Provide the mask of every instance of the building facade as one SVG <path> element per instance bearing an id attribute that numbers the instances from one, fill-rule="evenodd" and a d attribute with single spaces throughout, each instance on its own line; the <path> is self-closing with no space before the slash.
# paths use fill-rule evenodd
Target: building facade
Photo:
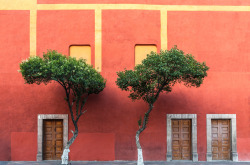
<path id="1" fill-rule="evenodd" d="M 64 97 L 64 90 L 55 83 L 44 85 L 26 85 L 19 72 L 19 62 L 31 56 L 40 56 L 50 48 L 66 55 L 73 56 L 78 58 L 83 57 L 107 79 L 106 89 L 98 95 L 90 97 L 86 106 L 87 112 L 81 118 L 79 122 L 79 135 L 70 150 L 70 160 L 95 160 L 102 161 L 125 160 L 137 160 L 137 153 L 135 139 L 135 133 L 138 128 L 137 121 L 145 112 L 147 105 L 142 101 L 133 102 L 127 97 L 128 93 L 121 91 L 115 84 L 117 70 L 131 69 L 144 58 L 147 52 L 169 49 L 176 45 L 186 53 L 190 53 L 199 61 L 205 61 L 210 68 L 203 84 L 198 88 L 187 88 L 178 83 L 170 94 L 161 94 L 150 116 L 148 127 L 141 135 L 141 142 L 145 160 L 171 161 L 176 160 L 211 161 L 221 160 L 232 161 L 250 161 L 250 69 L 250 0 L 211 1 L 207 0 L 90 0 L 0 0 L 0 48 L 1 52 L 0 65 L 0 86 L 1 90 L 0 101 L 0 161 L 31 161 L 51 159 L 58 159 L 62 148 L 71 136 L 70 130 L 74 128 L 72 124 Z"/>

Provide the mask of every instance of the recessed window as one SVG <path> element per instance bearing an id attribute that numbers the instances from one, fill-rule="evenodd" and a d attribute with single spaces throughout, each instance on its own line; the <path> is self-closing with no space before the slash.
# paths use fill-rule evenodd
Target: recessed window
<path id="1" fill-rule="evenodd" d="M 135 65 L 141 64 L 143 59 L 145 59 L 147 56 L 148 53 L 149 55 L 151 51 L 156 52 L 157 52 L 157 48 L 156 45 L 136 45 L 135 48 Z"/>
<path id="2" fill-rule="evenodd" d="M 70 46 L 70 50 L 69 52 L 71 57 L 75 57 L 77 59 L 81 59 L 79 58 L 85 59 L 87 64 L 91 64 L 91 47 L 88 45 L 72 45 L 74 46 Z"/>

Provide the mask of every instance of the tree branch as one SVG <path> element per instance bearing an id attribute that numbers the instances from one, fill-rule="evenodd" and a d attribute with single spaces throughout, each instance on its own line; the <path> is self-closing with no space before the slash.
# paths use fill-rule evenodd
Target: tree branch
<path id="1" fill-rule="evenodd" d="M 78 96 L 76 96 L 76 121 L 78 117 L 79 107 L 80 97 Z"/>
<path id="2" fill-rule="evenodd" d="M 86 110 L 82 112 L 81 112 L 76 119 L 76 121 L 77 123 L 79 119 L 81 115 L 82 115 L 88 111 Z"/>
<path id="3" fill-rule="evenodd" d="M 57 82 L 62 86 L 64 87 L 64 85 L 58 80 L 54 80 Z"/>
<path id="4" fill-rule="evenodd" d="M 163 89 L 166 84 L 167 84 L 164 76 L 164 80 L 162 84 L 162 85 L 157 92 L 154 98 L 155 98 L 153 103 L 156 101 L 160 93 Z"/>
<path id="5" fill-rule="evenodd" d="M 82 111 L 85 104 L 89 95 L 87 95 L 83 100 L 81 104 L 80 111 L 79 115 L 77 112 L 76 122 L 78 122 L 79 119 L 81 115 L 82 115 L 87 112 L 87 110 L 83 111 Z"/>
<path id="6" fill-rule="evenodd" d="M 80 111 L 81 113 L 82 111 L 82 110 L 88 98 L 89 94 L 87 94 L 87 95 L 83 100 L 81 104 Z"/>
<path id="7" fill-rule="evenodd" d="M 139 134 L 145 130 L 147 122 L 149 115 L 153 108 L 153 104 L 149 104 L 149 108 L 147 112 L 145 113 L 142 126 L 137 132 L 137 134 Z"/>
<path id="8" fill-rule="evenodd" d="M 70 83 L 68 89 L 67 88 L 64 82 L 62 86 L 64 87 L 66 93 L 66 97 L 67 101 L 70 111 L 72 122 L 75 123 L 75 121 L 72 108 L 73 102 L 73 100 L 71 105 L 70 103 Z M 68 91 L 69 88 L 69 93 Z"/>

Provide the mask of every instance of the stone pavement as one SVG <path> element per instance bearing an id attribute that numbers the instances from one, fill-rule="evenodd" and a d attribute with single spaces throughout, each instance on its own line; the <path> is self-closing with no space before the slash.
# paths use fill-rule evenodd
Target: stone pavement
<path id="1" fill-rule="evenodd" d="M 201 161 L 197 162 L 187 161 L 174 161 L 170 162 L 162 161 L 147 161 L 146 160 L 145 165 L 250 165 L 250 162 L 237 162 L 227 161 L 209 162 Z M 134 161 L 73 161 L 72 160 L 71 165 L 136 165 L 136 162 Z M 0 165 L 60 165 L 61 163 L 61 161 L 44 161 L 40 162 L 34 161 L 0 161 Z"/>

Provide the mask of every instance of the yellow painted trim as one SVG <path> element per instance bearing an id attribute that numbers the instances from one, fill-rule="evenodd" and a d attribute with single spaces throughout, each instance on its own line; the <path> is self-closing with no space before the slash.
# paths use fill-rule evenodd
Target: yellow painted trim
<path id="1" fill-rule="evenodd" d="M 162 50 L 166 50 L 167 48 L 168 41 L 167 38 L 167 11 L 165 10 L 161 10 L 161 48 Z"/>
<path id="2" fill-rule="evenodd" d="M 88 9 L 97 10 L 97 9 L 101 10 L 112 9 L 127 9 L 132 10 L 130 9 L 141 10 L 158 10 L 179 11 L 250 11 L 250 6 L 225 6 L 203 5 L 162 5 L 140 4 L 37 4 L 37 0 L 0 0 L 0 10 L 29 10 L 34 9 L 34 5 L 35 7 L 36 5 L 38 10 L 66 10 L 83 9 L 81 10 Z"/>
<path id="3" fill-rule="evenodd" d="M 165 7 L 168 9 L 166 10 L 171 11 L 250 11 L 250 6 L 199 6 L 189 5 L 191 6 L 187 5 L 170 5 Z"/>
<path id="4" fill-rule="evenodd" d="M 94 10 L 98 9 L 103 10 L 111 9 L 132 10 L 159 10 L 178 11 L 250 11 L 250 6 L 215 6 L 211 5 L 209 6 L 201 5 L 203 6 L 193 5 L 158 5 L 138 4 L 38 4 L 38 10 L 78 10 L 83 9 L 81 10 L 87 9 Z"/>
<path id="5" fill-rule="evenodd" d="M 0 10 L 28 10 L 33 9 L 34 6 L 36 6 L 37 2 L 36 0 L 0 0 Z"/>
<path id="6" fill-rule="evenodd" d="M 102 10 L 100 9 L 96 9 L 95 12 L 95 69 L 100 72 L 101 72 L 102 68 Z"/>
<path id="7" fill-rule="evenodd" d="M 134 9 L 151 10 L 160 10 L 162 7 L 162 5 L 156 5 L 138 4 L 38 4 L 38 10 L 53 10 L 57 9 L 61 10 L 66 9 L 72 10 L 83 9 L 90 9 L 94 10 L 99 9 L 103 10 L 110 9 L 123 9 L 121 10 L 128 9 Z"/>
<path id="8" fill-rule="evenodd" d="M 36 31 L 37 15 L 37 10 L 30 10 L 30 56 L 36 56 Z"/>

